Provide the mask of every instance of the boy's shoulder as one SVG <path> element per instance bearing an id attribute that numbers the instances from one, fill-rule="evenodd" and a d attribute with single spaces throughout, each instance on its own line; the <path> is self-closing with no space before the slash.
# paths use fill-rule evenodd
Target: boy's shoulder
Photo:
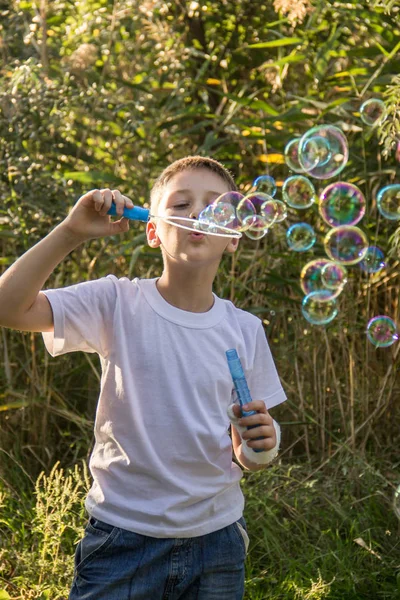
<path id="1" fill-rule="evenodd" d="M 228 318 L 234 319 L 246 326 L 254 328 L 259 327 L 262 322 L 261 319 L 254 314 L 246 310 L 239 308 L 231 301 L 226 299 L 221 299 L 225 304 L 226 309 Z"/>

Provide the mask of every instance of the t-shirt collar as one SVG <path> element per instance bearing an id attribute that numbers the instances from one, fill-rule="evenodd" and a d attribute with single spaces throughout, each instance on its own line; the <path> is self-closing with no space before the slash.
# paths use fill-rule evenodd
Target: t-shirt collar
<path id="1" fill-rule="evenodd" d="M 156 285 L 158 278 L 148 279 L 142 279 L 136 278 L 134 281 L 139 287 L 148 303 L 157 314 L 170 321 L 183 326 L 202 329 L 214 326 L 224 318 L 225 314 L 225 302 L 213 293 L 214 303 L 212 307 L 206 312 L 199 313 L 182 310 L 168 303 L 159 292 Z"/>

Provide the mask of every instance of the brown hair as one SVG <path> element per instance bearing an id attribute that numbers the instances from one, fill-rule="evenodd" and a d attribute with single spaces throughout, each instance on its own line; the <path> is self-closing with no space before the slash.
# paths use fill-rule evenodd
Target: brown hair
<path id="1" fill-rule="evenodd" d="M 151 206 L 150 210 L 151 214 L 154 214 L 162 195 L 163 190 L 167 183 L 177 174 L 185 170 L 205 168 L 215 173 L 221 177 L 228 186 L 230 191 L 236 191 L 237 187 L 231 174 L 221 163 L 214 159 L 201 156 L 188 156 L 175 161 L 166 168 L 158 177 L 154 183 L 151 190 L 150 195 Z"/>

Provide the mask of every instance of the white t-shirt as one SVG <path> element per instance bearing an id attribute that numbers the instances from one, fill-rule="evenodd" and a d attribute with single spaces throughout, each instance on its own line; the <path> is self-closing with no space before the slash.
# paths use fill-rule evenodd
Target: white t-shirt
<path id="1" fill-rule="evenodd" d="M 193 313 L 176 308 L 164 300 L 156 286 L 156 279 L 127 279 L 109 275 L 101 279 L 44 292 L 52 306 L 55 332 L 41 334 L 52 357 L 77 350 L 99 354 L 102 368 L 101 386 L 95 421 L 95 443 L 89 465 L 94 480 L 85 503 L 89 514 L 112 525 L 157 538 L 200 536 L 222 528 L 236 521 L 242 516 L 244 500 L 240 485 L 242 470 L 233 462 L 227 407 L 233 400 L 233 385 L 226 358 L 226 350 L 236 348 L 244 368 L 252 398 L 264 400 L 268 409 L 282 403 L 286 398 L 277 374 L 260 319 L 214 294 L 214 305 L 206 313 Z"/>

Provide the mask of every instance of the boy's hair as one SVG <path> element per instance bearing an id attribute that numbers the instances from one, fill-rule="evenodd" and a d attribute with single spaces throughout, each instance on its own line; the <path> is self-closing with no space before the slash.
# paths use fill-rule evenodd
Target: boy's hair
<path id="1" fill-rule="evenodd" d="M 164 188 L 174 175 L 183 171 L 193 169 L 207 169 L 215 173 L 221 177 L 227 185 L 230 191 L 236 191 L 237 187 L 231 174 L 221 163 L 214 159 L 201 156 L 188 156 L 175 161 L 166 168 L 157 178 L 152 187 L 150 194 L 150 213 L 154 215 L 157 208 L 163 192 Z"/>

